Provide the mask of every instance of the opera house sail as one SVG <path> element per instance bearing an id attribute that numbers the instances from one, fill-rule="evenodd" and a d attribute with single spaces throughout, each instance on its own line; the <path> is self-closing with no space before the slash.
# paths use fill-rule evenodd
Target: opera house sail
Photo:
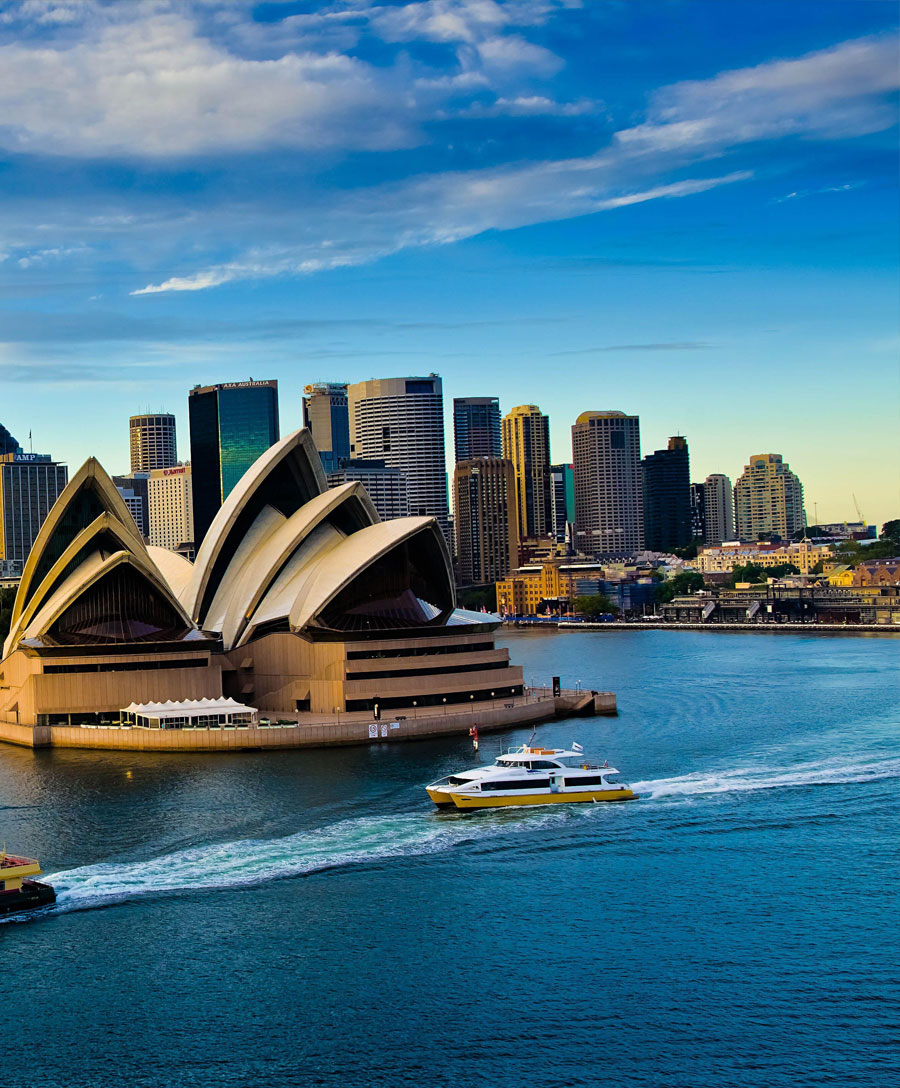
<path id="1" fill-rule="evenodd" d="M 327 728 L 391 717 L 403 722 L 468 711 L 514 722 L 551 717 L 553 706 L 533 706 L 524 692 L 522 673 L 493 642 L 498 617 L 457 609 L 449 553 L 436 520 L 426 516 L 381 522 L 362 484 L 352 482 L 329 490 L 310 432 L 300 429 L 268 449 L 241 478 L 216 515 L 193 564 L 174 552 L 146 546 L 120 496 L 99 464 L 92 458 L 75 474 L 44 523 L 21 580 L 0 665 L 0 736 L 28 743 L 27 730 L 50 730 L 70 744 L 75 730 L 125 728 L 124 708 L 175 701 L 231 698 L 259 710 L 261 720 L 301 729 L 314 724 L 321 743 L 328 743 Z M 357 735 L 340 731 L 345 743 Z"/>

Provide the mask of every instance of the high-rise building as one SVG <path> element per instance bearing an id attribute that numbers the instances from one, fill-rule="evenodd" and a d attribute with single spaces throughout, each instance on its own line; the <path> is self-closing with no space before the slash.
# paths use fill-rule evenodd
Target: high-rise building
<path id="1" fill-rule="evenodd" d="M 19 577 L 45 518 L 67 484 L 68 474 L 66 465 L 52 460 L 50 455 L 23 451 L 9 432 L 0 425 L 0 577 Z"/>
<path id="2" fill-rule="evenodd" d="M 569 464 L 551 465 L 551 499 L 553 535 L 558 543 L 562 543 L 569 539 L 570 533 L 570 527 L 574 522 L 574 483 L 573 466 Z"/>
<path id="3" fill-rule="evenodd" d="M 149 534 L 149 504 L 148 483 L 150 476 L 149 472 L 134 472 L 124 475 L 113 475 L 112 480 L 130 513 L 134 519 L 140 533 L 146 539 Z"/>
<path id="4" fill-rule="evenodd" d="M 456 465 L 453 486 L 455 527 L 458 559 L 458 577 L 460 585 L 481 585 L 498 581 L 506 577 L 518 564 L 518 534 L 515 495 L 515 473 L 510 460 L 497 458 L 473 458 Z"/>
<path id="5" fill-rule="evenodd" d="M 647 549 L 658 552 L 669 552 L 674 549 L 687 547 L 692 540 L 691 521 L 691 493 L 688 444 L 683 436 L 669 437 L 666 449 L 649 454 L 642 461 L 644 544 Z"/>
<path id="6" fill-rule="evenodd" d="M 456 464 L 478 457 L 497 458 L 501 456 L 502 446 L 499 401 L 497 397 L 469 397 L 453 399 L 453 411 L 455 458 Z"/>
<path id="7" fill-rule="evenodd" d="M 535 404 L 514 407 L 502 420 L 503 457 L 512 462 L 516 477 L 516 497 L 520 539 L 546 538 L 553 533 L 550 461 L 549 420 Z"/>
<path id="8" fill-rule="evenodd" d="M 221 504 L 249 467 L 271 446 L 279 440 L 278 392 L 276 381 L 248 381 L 194 388 L 189 393 L 194 535 L 198 549 Z"/>
<path id="9" fill-rule="evenodd" d="M 447 493 L 442 384 L 439 376 L 432 374 L 426 377 L 376 379 L 348 385 L 350 423 L 351 456 L 356 459 L 384 461 L 388 467 L 398 469 L 406 475 L 408 489 L 409 514 L 413 516 L 435 516 L 447 540 L 449 538 L 449 513 Z"/>
<path id="10" fill-rule="evenodd" d="M 575 502 L 575 549 L 596 558 L 634 555 L 643 549 L 643 501 L 640 456 L 639 416 L 628 416 L 620 411 L 588 412 L 581 413 L 572 429 Z"/>
<path id="11" fill-rule="evenodd" d="M 707 544 L 720 544 L 735 538 L 734 508 L 734 492 L 731 481 L 728 476 L 721 474 L 712 474 L 706 478 L 704 486 L 705 509 L 704 522 L 704 539 Z"/>
<path id="12" fill-rule="evenodd" d="M 148 472 L 173 466 L 177 461 L 175 416 L 166 412 L 131 416 L 129 422 L 130 454 L 131 472 Z"/>
<path id="13" fill-rule="evenodd" d="M 792 533 L 805 527 L 806 519 L 803 504 L 803 489 L 799 479 L 783 461 L 781 454 L 768 454 L 752 455 L 735 487 L 736 532 L 741 539 L 756 540 L 762 535 L 776 534 L 784 539 L 789 539 Z"/>
<path id="14" fill-rule="evenodd" d="M 192 543 L 194 539 L 193 523 L 192 470 L 191 465 L 181 465 L 152 471 L 149 476 L 148 487 L 149 513 L 149 544 L 177 551 L 180 546 Z"/>
<path id="15" fill-rule="evenodd" d="M 305 386 L 302 402 L 303 423 L 310 431 L 326 473 L 339 469 L 342 462 L 350 458 L 349 413 L 347 383 L 315 383 Z"/>
<path id="16" fill-rule="evenodd" d="M 690 492 L 691 496 L 691 530 L 693 540 L 697 542 L 706 542 L 706 522 L 705 483 L 692 483 Z"/>
<path id="17" fill-rule="evenodd" d="M 351 482 L 360 482 L 365 488 L 380 518 L 384 521 L 409 516 L 409 500 L 406 474 L 399 469 L 387 467 L 384 460 L 344 459 L 338 469 L 327 473 L 328 488 L 332 488 Z"/>

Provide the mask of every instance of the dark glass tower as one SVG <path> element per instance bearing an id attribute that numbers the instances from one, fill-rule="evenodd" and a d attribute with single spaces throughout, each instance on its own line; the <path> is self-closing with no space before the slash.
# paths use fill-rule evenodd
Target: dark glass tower
<path id="1" fill-rule="evenodd" d="M 642 462 L 643 488 L 644 536 L 645 548 L 652 551 L 665 552 L 688 546 L 692 539 L 692 510 L 688 444 L 682 436 L 669 438 L 666 450 L 659 450 L 646 456 Z"/>
<path id="2" fill-rule="evenodd" d="M 251 381 L 192 388 L 189 395 L 189 404 L 195 544 L 198 548 L 222 503 L 243 475 L 262 453 L 279 440 L 277 381 Z"/>
<path id="3" fill-rule="evenodd" d="M 501 424 L 498 398 L 493 397 L 454 398 L 453 409 L 455 460 L 457 464 L 477 457 L 496 458 L 501 457 Z"/>

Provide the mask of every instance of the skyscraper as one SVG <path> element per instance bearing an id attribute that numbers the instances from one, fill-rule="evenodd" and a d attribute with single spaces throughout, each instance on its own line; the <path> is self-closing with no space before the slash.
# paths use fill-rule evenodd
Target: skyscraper
<path id="1" fill-rule="evenodd" d="M 38 454 L 22 450 L 11 434 L 0 424 L 0 575 L 7 577 L 20 576 L 38 533 L 49 511 L 67 484 L 68 477 L 66 465 L 52 460 L 50 454 Z"/>
<path id="2" fill-rule="evenodd" d="M 691 483 L 691 528 L 693 541 L 706 542 L 706 516 L 705 483 Z"/>
<path id="3" fill-rule="evenodd" d="M 553 533 L 550 462 L 549 419 L 536 405 L 524 405 L 513 408 L 502 420 L 503 456 L 512 462 L 516 478 L 516 497 L 520 539 L 546 538 Z"/>
<path id="4" fill-rule="evenodd" d="M 177 461 L 176 434 L 175 416 L 168 413 L 157 413 L 131 416 L 129 422 L 130 456 L 131 472 L 149 472 L 156 469 L 164 469 L 175 465 Z"/>
<path id="5" fill-rule="evenodd" d="M 134 520 L 141 535 L 146 539 L 149 535 L 149 486 L 150 472 L 133 472 L 126 475 L 112 475 L 112 480 Z"/>
<path id="6" fill-rule="evenodd" d="M 457 464 L 477 457 L 500 458 L 502 447 L 500 414 L 498 397 L 469 397 L 453 399 L 453 409 L 455 460 Z"/>
<path id="7" fill-rule="evenodd" d="M 768 454 L 752 455 L 735 487 L 736 534 L 742 539 L 755 540 L 762 535 L 776 534 L 787 540 L 792 533 L 803 528 L 806 522 L 803 500 L 803 489 L 799 479 L 782 460 L 782 454 Z"/>
<path id="8" fill-rule="evenodd" d="M 647 455 L 641 463 L 643 494 L 644 546 L 652 551 L 667 552 L 688 546 L 692 540 L 691 521 L 691 493 L 688 446 L 684 437 L 669 437 L 667 448 Z"/>
<path id="9" fill-rule="evenodd" d="M 704 537 L 707 544 L 718 544 L 735 538 L 734 509 L 734 493 L 731 481 L 725 474 L 712 474 L 706 478 L 704 486 L 705 504 Z"/>
<path id="10" fill-rule="evenodd" d="M 347 383 L 315 383 L 305 386 L 302 402 L 303 423 L 311 433 L 326 473 L 335 471 L 340 468 L 342 461 L 350 458 L 349 415 Z"/>
<path id="11" fill-rule="evenodd" d="M 482 585 L 503 579 L 516 567 L 518 560 L 518 537 L 515 495 L 515 474 L 510 460 L 497 458 L 473 458 L 456 465 L 453 486 L 454 508 L 458 558 L 458 577 L 460 585 Z"/>
<path id="12" fill-rule="evenodd" d="M 573 466 L 569 464 L 551 465 L 551 496 L 553 535 L 558 543 L 565 542 L 568 537 L 568 528 L 574 521 L 574 485 Z"/>
<path id="13" fill-rule="evenodd" d="M 643 549 L 643 502 L 640 457 L 639 418 L 617 411 L 595 412 L 581 413 L 572 429 L 575 502 L 576 549 L 594 557 L 630 556 Z"/>
<path id="14" fill-rule="evenodd" d="M 351 482 L 359 482 L 364 486 L 380 518 L 385 521 L 409 516 L 409 500 L 406 474 L 399 469 L 387 467 L 383 460 L 348 459 L 341 460 L 340 467 L 327 473 L 328 488 L 333 488 Z"/>
<path id="15" fill-rule="evenodd" d="M 149 517 L 149 544 L 176 551 L 183 544 L 193 543 L 194 538 L 192 488 L 192 465 L 182 465 L 151 471 L 148 483 Z"/>
<path id="16" fill-rule="evenodd" d="M 189 395 L 194 528 L 195 542 L 198 548 L 223 501 L 253 462 L 279 439 L 278 396 L 277 381 L 248 381 L 194 388 Z"/>
<path id="17" fill-rule="evenodd" d="M 388 467 L 399 469 L 407 476 L 409 514 L 435 516 L 447 540 L 449 538 L 449 514 L 447 492 L 442 386 L 440 376 L 432 374 L 426 377 L 376 379 L 348 385 L 351 455 L 355 459 L 384 461 Z"/>

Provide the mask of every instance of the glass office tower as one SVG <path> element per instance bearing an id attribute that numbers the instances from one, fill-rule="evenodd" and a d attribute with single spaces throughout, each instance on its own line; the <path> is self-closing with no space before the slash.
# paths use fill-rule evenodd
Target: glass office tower
<path id="1" fill-rule="evenodd" d="M 249 467 L 272 445 L 279 440 L 279 425 L 277 381 L 251 381 L 192 388 L 189 395 L 189 406 L 195 545 L 199 546 L 222 503 Z"/>

